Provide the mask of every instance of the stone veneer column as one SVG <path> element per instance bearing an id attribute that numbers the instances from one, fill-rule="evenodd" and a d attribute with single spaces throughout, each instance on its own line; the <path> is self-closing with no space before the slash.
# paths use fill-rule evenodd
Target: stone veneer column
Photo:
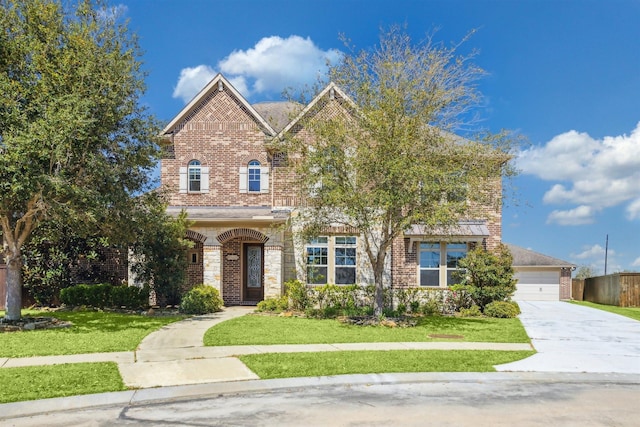
<path id="1" fill-rule="evenodd" d="M 264 246 L 264 298 L 277 297 L 282 295 L 283 287 L 282 277 L 283 263 L 283 248 L 279 246 Z"/>
<path id="2" fill-rule="evenodd" d="M 217 289 L 222 297 L 222 285 L 221 287 L 222 279 L 222 247 L 218 245 L 214 246 L 203 246 L 203 280 L 205 284 L 210 285 Z"/>

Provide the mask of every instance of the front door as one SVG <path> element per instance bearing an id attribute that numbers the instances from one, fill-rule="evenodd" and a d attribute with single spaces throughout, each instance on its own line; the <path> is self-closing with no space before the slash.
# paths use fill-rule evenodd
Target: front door
<path id="1" fill-rule="evenodd" d="M 244 244 L 244 251 L 243 292 L 243 301 L 262 301 L 264 293 L 263 282 L 263 246 L 259 244 Z"/>

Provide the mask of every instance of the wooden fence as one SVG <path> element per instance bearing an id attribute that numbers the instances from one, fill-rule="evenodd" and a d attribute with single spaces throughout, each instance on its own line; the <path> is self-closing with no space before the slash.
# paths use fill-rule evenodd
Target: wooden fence
<path id="1" fill-rule="evenodd" d="M 588 278 L 583 280 L 575 279 L 572 282 L 572 298 L 576 300 L 582 300 L 596 303 L 626 307 L 640 307 L 640 273 L 616 273 L 611 275 Z"/>

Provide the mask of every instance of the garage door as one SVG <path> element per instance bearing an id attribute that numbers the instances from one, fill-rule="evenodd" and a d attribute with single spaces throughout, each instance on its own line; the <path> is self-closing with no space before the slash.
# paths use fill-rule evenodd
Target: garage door
<path id="1" fill-rule="evenodd" d="M 559 291 L 560 275 L 559 271 L 516 271 L 514 276 L 518 281 L 514 298 L 515 300 L 532 301 L 559 301 Z"/>

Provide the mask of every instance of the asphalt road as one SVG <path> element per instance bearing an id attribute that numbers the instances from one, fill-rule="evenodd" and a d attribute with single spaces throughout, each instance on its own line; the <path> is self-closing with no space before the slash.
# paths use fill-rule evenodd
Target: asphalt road
<path id="1" fill-rule="evenodd" d="M 239 391 L 189 399 L 159 401 L 69 410 L 1 421 L 2 426 L 99 426 L 122 425 L 149 426 L 434 426 L 609 426 L 638 426 L 640 422 L 640 376 L 615 374 L 545 374 L 490 373 L 482 374 L 414 375 L 415 381 L 405 374 L 377 382 L 366 376 L 336 377 L 322 385 L 310 385 L 299 379 L 276 388 L 254 391 Z"/>

